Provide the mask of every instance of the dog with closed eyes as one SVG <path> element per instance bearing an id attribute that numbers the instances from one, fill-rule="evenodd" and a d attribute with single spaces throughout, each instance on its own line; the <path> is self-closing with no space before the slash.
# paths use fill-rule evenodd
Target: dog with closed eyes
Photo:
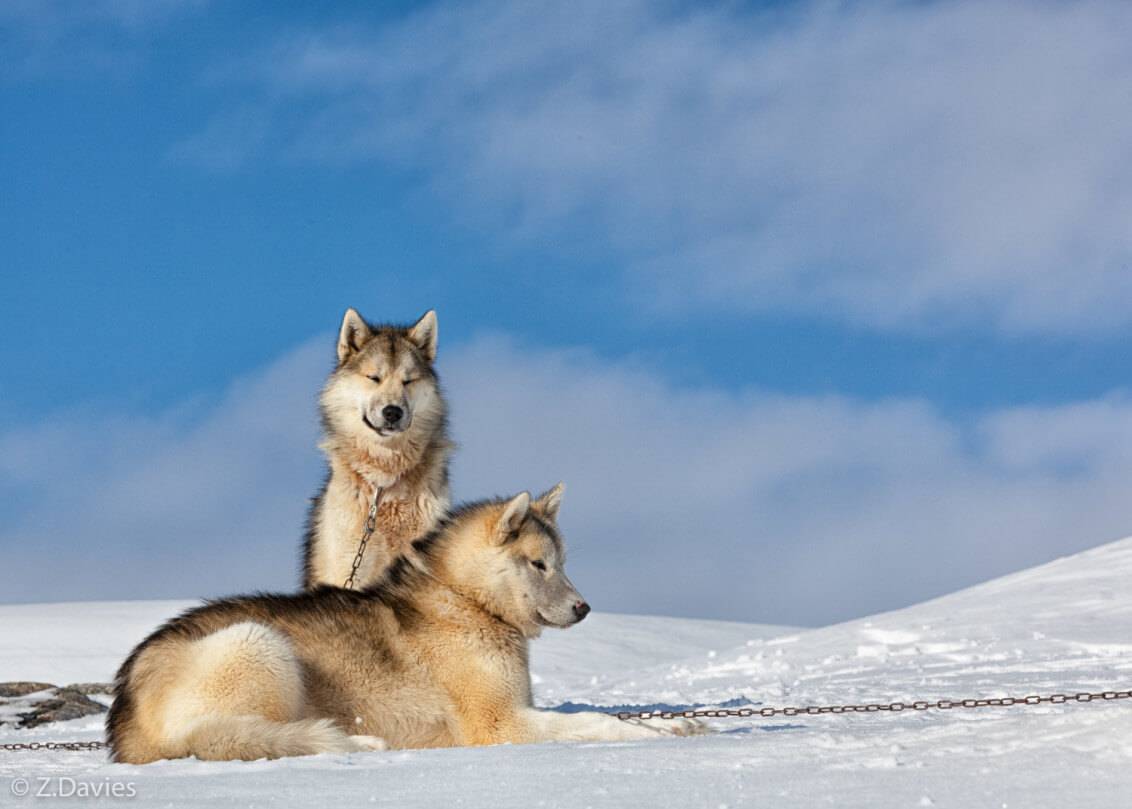
<path id="1" fill-rule="evenodd" d="M 380 489 L 380 500 L 373 532 L 351 586 L 360 588 L 378 581 L 392 560 L 414 539 L 433 531 L 450 506 L 448 464 L 453 445 L 447 434 L 447 407 L 436 371 L 438 327 L 436 313 L 430 310 L 411 326 L 369 324 L 353 309 L 348 309 L 342 321 L 337 342 L 337 361 L 321 392 L 319 398 L 323 436 L 320 446 L 328 461 L 328 473 L 322 489 L 311 503 L 303 547 L 303 587 L 308 590 L 323 585 L 344 586 L 350 574 L 371 507 Z"/>

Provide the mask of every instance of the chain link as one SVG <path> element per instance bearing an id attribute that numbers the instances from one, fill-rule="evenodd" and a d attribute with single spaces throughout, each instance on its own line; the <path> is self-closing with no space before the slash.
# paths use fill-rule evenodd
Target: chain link
<path id="1" fill-rule="evenodd" d="M 0 743 L 0 749 L 7 752 L 36 751 L 40 750 L 57 751 L 63 750 L 70 751 L 95 751 L 108 748 L 108 744 L 101 741 L 73 741 L 69 742 L 41 742 L 19 743 Z"/>
<path id="2" fill-rule="evenodd" d="M 379 506 L 385 487 L 376 487 L 373 499 L 368 512 L 356 554 L 353 560 L 349 574 L 342 586 L 346 589 L 353 589 L 357 572 L 362 562 L 368 541 L 376 529 L 376 520 Z"/>
<path id="3" fill-rule="evenodd" d="M 1132 699 L 1132 690 L 1121 691 L 1081 692 L 1070 694 L 1029 695 L 1022 697 L 1012 697 L 925 701 L 815 706 L 745 708 L 730 708 L 608 712 L 622 721 L 653 719 L 755 717 L 763 718 L 858 713 L 869 713 L 963 709 L 978 709 L 992 707 L 1033 706 L 1044 704 L 1056 705 Z M 108 744 L 100 741 L 72 741 L 65 742 L 0 743 L 0 750 L 7 752 L 36 751 L 96 751 L 108 748 Z"/>
<path id="4" fill-rule="evenodd" d="M 1084 692 L 1069 694 L 1032 695 L 1019 697 L 924 701 L 815 706 L 714 709 L 662 710 L 632 712 L 628 711 L 611 712 L 620 720 L 670 719 L 681 718 L 771 717 L 786 716 L 890 712 L 963 709 L 978 709 L 990 707 L 1033 706 L 1043 704 L 1087 703 L 1095 701 L 1112 701 L 1132 698 L 1132 690 L 1120 691 Z"/>

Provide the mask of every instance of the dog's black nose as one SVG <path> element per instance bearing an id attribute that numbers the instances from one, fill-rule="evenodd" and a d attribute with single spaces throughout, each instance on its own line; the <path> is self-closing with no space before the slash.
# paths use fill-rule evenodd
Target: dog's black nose
<path id="1" fill-rule="evenodd" d="M 388 424 L 395 424 L 400 421 L 404 414 L 404 412 L 402 408 L 396 405 L 386 405 L 382 411 L 382 416 Z"/>
<path id="2" fill-rule="evenodd" d="M 573 609 L 577 621 L 580 621 L 586 617 L 592 609 L 585 601 L 579 601 L 574 604 Z"/>

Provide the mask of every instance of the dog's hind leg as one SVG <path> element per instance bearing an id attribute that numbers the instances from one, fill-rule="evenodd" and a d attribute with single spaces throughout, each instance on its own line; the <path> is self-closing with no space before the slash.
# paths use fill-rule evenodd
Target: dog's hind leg
<path id="1" fill-rule="evenodd" d="M 167 744 L 173 756 L 192 756 L 212 760 L 273 758 L 321 753 L 382 749 L 381 740 L 370 737 L 351 737 L 328 719 L 304 718 L 305 696 L 301 666 L 287 638 L 277 630 L 256 622 L 243 622 L 226 627 L 191 643 L 184 656 L 186 670 L 181 674 L 164 707 Z"/>

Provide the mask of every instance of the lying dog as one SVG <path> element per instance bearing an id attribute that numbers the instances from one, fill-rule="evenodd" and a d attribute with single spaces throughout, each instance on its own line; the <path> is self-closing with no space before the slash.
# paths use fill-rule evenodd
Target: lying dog
<path id="1" fill-rule="evenodd" d="M 598 712 L 564 714 L 532 708 L 527 642 L 546 626 L 566 627 L 581 621 L 590 609 L 564 573 L 564 546 L 556 522 L 562 490 L 560 484 L 534 501 L 524 492 L 508 500 L 480 501 L 457 510 L 434 532 L 413 542 L 411 552 L 398 558 L 378 584 L 360 591 L 326 587 L 298 595 L 257 595 L 220 600 L 184 613 L 156 631 L 135 649 L 117 673 L 114 702 L 106 724 L 115 761 L 135 763 L 189 756 L 213 760 L 270 758 L 328 752 L 570 740 L 615 741 L 697 733 L 703 725 L 683 719 L 628 723 Z"/>

